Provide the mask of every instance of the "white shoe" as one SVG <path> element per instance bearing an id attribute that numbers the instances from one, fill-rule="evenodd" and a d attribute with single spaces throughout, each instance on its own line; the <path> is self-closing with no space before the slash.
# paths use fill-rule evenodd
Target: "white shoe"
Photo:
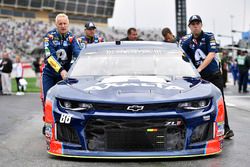
<path id="1" fill-rule="evenodd" d="M 24 92 L 17 92 L 16 94 L 17 96 L 21 96 L 24 95 Z"/>

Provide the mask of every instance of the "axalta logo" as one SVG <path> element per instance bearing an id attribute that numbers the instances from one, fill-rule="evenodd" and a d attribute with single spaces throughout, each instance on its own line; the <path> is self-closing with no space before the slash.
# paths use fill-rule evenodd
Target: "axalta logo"
<path id="1" fill-rule="evenodd" d="M 167 84 L 157 83 L 104 83 L 106 84 L 92 86 L 85 89 L 83 90 L 87 91 L 102 90 L 103 90 L 113 87 L 126 87 L 130 86 L 141 87 L 156 87 L 168 90 L 185 90 L 181 87 Z"/>

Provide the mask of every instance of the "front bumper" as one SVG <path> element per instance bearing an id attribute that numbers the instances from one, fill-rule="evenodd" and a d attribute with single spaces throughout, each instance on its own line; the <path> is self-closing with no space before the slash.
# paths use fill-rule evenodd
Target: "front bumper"
<path id="1" fill-rule="evenodd" d="M 53 110 L 53 122 L 47 124 L 46 139 L 48 147 L 48 153 L 54 155 L 59 156 L 83 158 L 106 158 L 111 159 L 115 158 L 122 159 L 145 158 L 174 158 L 183 157 L 206 156 L 220 153 L 222 150 L 223 141 L 224 119 L 219 119 L 223 113 L 218 112 L 220 107 L 211 106 L 209 110 L 184 113 L 178 113 L 175 111 L 152 113 L 112 113 L 94 112 L 86 114 L 78 113 L 68 113 L 72 120 L 67 124 L 60 122 L 62 116 L 66 114 L 57 108 Z M 161 138 L 159 141 L 157 137 Z"/>

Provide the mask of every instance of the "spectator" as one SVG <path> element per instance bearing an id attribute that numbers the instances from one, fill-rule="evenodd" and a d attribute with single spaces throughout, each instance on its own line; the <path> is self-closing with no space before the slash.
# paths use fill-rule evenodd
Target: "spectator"
<path id="1" fill-rule="evenodd" d="M 248 93 L 249 91 L 247 90 L 248 78 L 248 72 L 250 65 L 250 58 L 248 55 L 247 57 L 247 52 L 242 51 L 240 55 L 237 57 L 237 61 L 239 70 L 239 86 L 238 90 L 240 94 L 242 90 L 243 87 L 243 93 Z"/>
<path id="2" fill-rule="evenodd" d="M 2 87 L 1 74 L 1 70 L 0 72 L 0 95 L 2 95 Z M 0 61 L 0 65 L 2 61 L 2 60 L 1 58 Z"/>
<path id="3" fill-rule="evenodd" d="M 234 85 L 236 85 L 236 84 L 238 80 L 238 70 L 237 59 L 233 59 L 233 57 L 230 63 L 230 70 L 232 74 L 233 78 Z"/>
<path id="4" fill-rule="evenodd" d="M 25 85 L 21 84 L 21 80 L 23 77 L 23 67 L 21 62 L 21 58 L 18 54 L 16 57 L 16 63 L 13 64 L 13 71 L 15 74 L 16 83 L 17 87 L 17 91 L 16 95 L 24 95 L 24 86 Z"/>
<path id="5" fill-rule="evenodd" d="M 41 59 L 40 57 L 37 57 L 33 63 L 32 66 L 36 76 L 36 87 L 40 87 L 40 68 L 42 64 Z"/>
<path id="6" fill-rule="evenodd" d="M 2 57 L 3 58 L 1 63 L 0 65 L 0 69 L 2 73 L 1 74 L 2 87 L 2 91 L 3 95 L 11 95 L 11 78 L 12 66 L 12 62 L 10 58 L 9 59 L 9 54 L 5 52 Z"/>
<path id="7" fill-rule="evenodd" d="M 226 84 L 228 80 L 228 57 L 226 52 L 222 52 L 221 64 L 222 70 L 223 83 L 223 87 L 226 88 Z"/>
<path id="8" fill-rule="evenodd" d="M 171 30 L 167 27 L 162 30 L 162 35 L 164 39 L 163 42 L 174 43 L 176 43 L 176 39 L 174 35 L 172 34 Z"/>
<path id="9" fill-rule="evenodd" d="M 129 28 L 127 31 L 127 37 L 125 38 L 123 38 L 119 41 L 144 41 L 142 39 L 138 38 L 137 30 L 134 28 Z"/>

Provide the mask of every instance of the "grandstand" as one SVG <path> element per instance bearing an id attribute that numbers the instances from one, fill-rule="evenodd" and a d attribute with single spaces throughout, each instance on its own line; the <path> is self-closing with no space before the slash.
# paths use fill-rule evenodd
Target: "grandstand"
<path id="1" fill-rule="evenodd" d="M 10 18 L 14 17 L 25 18 L 53 21 L 57 13 L 62 12 L 67 13 L 71 21 L 76 21 L 80 22 L 93 21 L 99 23 L 107 24 L 107 19 L 112 17 L 114 8 L 115 0 L 1 0 L 0 3 L 1 4 L 0 15 L 2 17 Z"/>
<path id="2" fill-rule="evenodd" d="M 109 28 L 107 25 L 107 19 L 112 17 L 114 8 L 115 0 L 0 0 L 0 56 L 5 51 L 9 52 L 12 59 L 17 54 L 23 56 L 23 61 L 30 62 L 35 58 L 33 57 L 41 56 L 43 47 L 43 36 L 50 30 L 55 27 L 54 24 L 55 15 L 58 13 L 63 12 L 69 16 L 70 20 L 70 31 L 77 36 L 83 35 L 85 22 L 90 21 L 97 23 L 97 33 L 103 37 L 104 37 L 105 41 L 111 41 L 118 40 L 126 36 L 127 30 L 123 29 Z M 160 29 L 153 29 L 149 30 L 138 30 L 139 37 L 145 40 L 154 40 L 161 41 L 162 39 Z"/>

